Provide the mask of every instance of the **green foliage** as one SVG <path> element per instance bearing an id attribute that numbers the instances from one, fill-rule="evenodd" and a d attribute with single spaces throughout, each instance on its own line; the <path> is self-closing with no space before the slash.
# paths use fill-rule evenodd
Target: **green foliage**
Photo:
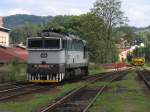
<path id="1" fill-rule="evenodd" d="M 133 56 L 132 53 L 128 52 L 127 56 L 127 60 L 130 64 L 132 61 Z"/>
<path id="2" fill-rule="evenodd" d="M 23 41 L 24 43 L 29 34 L 36 36 L 37 32 L 41 32 L 44 28 L 44 30 L 55 29 L 60 29 L 61 32 L 70 33 L 76 35 L 77 35 L 88 42 L 90 59 L 93 62 L 102 64 L 103 63 L 110 63 L 118 61 L 118 52 L 119 52 L 115 44 L 117 39 L 116 36 L 117 38 L 116 32 L 113 30 L 118 26 L 126 22 L 122 12 L 121 9 L 121 1 L 115 0 L 106 0 L 108 1 L 101 0 L 97 0 L 95 3 L 91 13 L 84 14 L 79 16 L 56 16 L 50 19 L 50 21 L 45 25 L 36 25 L 30 24 L 30 21 L 36 16 L 30 16 L 30 20 L 29 17 L 23 17 L 26 15 L 17 15 L 13 17 L 15 18 L 19 18 L 17 17 L 23 18 L 22 23 L 26 22 L 24 21 L 29 21 L 27 24 L 20 27 L 18 27 L 12 30 L 11 35 L 12 42 L 14 43 Z M 41 18 L 38 17 L 39 22 Z"/>
<path id="3" fill-rule="evenodd" d="M 94 3 L 94 8 L 92 10 L 94 13 L 104 20 L 105 24 L 109 27 L 113 27 L 119 24 L 122 24 L 124 22 L 124 18 L 123 13 L 121 10 L 121 1 L 119 0 L 96 0 L 95 5 Z"/>
<path id="4" fill-rule="evenodd" d="M 114 62 L 118 60 L 118 51 L 113 40 L 109 41 L 106 37 L 107 35 L 106 26 L 104 23 L 104 21 L 94 14 L 90 13 L 86 14 L 84 14 L 80 16 L 57 16 L 51 21 L 46 25 L 45 29 L 59 28 L 63 30 L 62 31 L 73 34 L 78 35 L 83 39 L 87 41 L 89 44 L 88 43 L 89 48 L 89 52 L 91 61 L 98 63 L 109 63 Z M 108 49 L 108 45 L 109 43 L 109 47 Z"/>
<path id="5" fill-rule="evenodd" d="M 150 64 L 150 44 L 148 44 L 145 48 L 145 58 L 148 64 L 149 62 Z"/>
<path id="6" fill-rule="evenodd" d="M 55 17 L 47 24 L 45 28 L 48 29 L 52 29 L 53 28 L 58 29 L 62 29 L 63 32 L 66 32 L 74 34 L 78 34 L 79 29 L 78 28 L 79 24 L 80 26 L 80 16 L 57 16 Z"/>
<path id="7" fill-rule="evenodd" d="M 96 101 L 92 107 L 89 111 L 90 112 L 97 112 L 101 111 L 112 112 L 149 112 L 150 101 L 149 96 L 146 96 L 144 92 L 141 90 L 142 86 L 139 85 L 139 82 L 136 81 L 136 73 L 134 72 L 130 72 L 132 73 L 128 74 L 126 78 L 124 78 L 124 80 L 116 82 L 113 82 L 113 83 L 109 85 L 108 90 L 99 96 L 96 100 Z M 92 88 L 95 86 L 96 87 L 100 87 L 107 84 L 107 83 L 102 82 L 98 82 L 94 84 Z"/>
<path id="8" fill-rule="evenodd" d="M 24 42 L 26 42 L 26 38 L 30 36 L 28 35 L 32 35 L 37 36 L 37 33 L 42 31 L 44 29 L 46 30 L 54 28 L 62 30 L 60 31 L 70 33 L 75 35 L 79 35 L 82 39 L 86 40 L 89 44 L 88 43 L 89 48 L 89 52 L 91 61 L 98 63 L 109 63 L 114 62 L 118 60 L 118 51 L 115 45 L 115 40 L 113 39 L 109 40 L 106 38 L 108 33 L 106 29 L 106 24 L 105 26 L 104 21 L 94 14 L 90 13 L 79 16 L 57 16 L 52 19 L 49 23 L 44 26 L 43 25 L 25 24 L 24 26 L 13 29 L 11 33 L 11 39 L 13 43 Z"/>
<path id="9" fill-rule="evenodd" d="M 102 64 L 105 63 L 110 63 L 118 61 L 118 54 L 119 52 L 116 46 L 116 42 L 117 38 L 116 32 L 114 31 L 115 27 L 125 22 L 124 18 L 123 13 L 120 9 L 121 9 L 121 2 L 116 0 L 106 0 L 108 1 L 101 0 L 97 0 L 91 13 L 84 14 L 79 16 L 58 16 L 54 17 L 45 25 L 39 25 L 27 24 L 23 26 L 13 29 L 11 33 L 11 38 L 13 43 L 19 42 L 23 41 L 24 43 L 29 34 L 36 36 L 37 32 L 41 32 L 44 28 L 44 30 L 54 29 L 60 29 L 61 32 L 70 33 L 76 35 L 77 35 L 88 42 L 89 51 L 90 59 L 93 62 Z M 103 16 L 104 12 L 107 16 L 108 17 Z"/>
<path id="10" fill-rule="evenodd" d="M 150 30 L 145 30 L 138 32 L 139 37 L 143 40 L 145 44 L 149 44 L 150 42 Z"/>
<path id="11" fill-rule="evenodd" d="M 80 36 L 84 39 L 88 41 L 89 49 L 90 57 L 92 61 L 100 63 L 105 63 L 105 57 L 104 59 L 106 52 L 108 55 L 108 52 L 106 50 L 106 41 L 105 34 L 106 36 L 105 26 L 101 18 L 100 20 L 96 15 L 92 14 L 86 14 L 88 15 L 83 15 L 82 14 L 81 19 Z"/>
<path id="12" fill-rule="evenodd" d="M 117 26 L 125 24 L 125 23 L 127 19 L 128 18 L 124 17 L 123 12 L 121 10 L 121 1 L 119 0 L 96 0 L 95 4 L 94 2 L 94 8 L 93 6 L 92 12 L 96 14 L 97 16 L 103 20 L 106 26 L 107 35 L 107 39 L 110 40 L 111 40 L 113 28 L 115 28 Z"/>
<path id="13" fill-rule="evenodd" d="M 148 64 L 150 63 L 150 27 L 146 27 L 148 28 L 144 28 L 138 31 L 137 33 L 139 36 L 142 41 L 143 39 L 143 41 L 145 45 L 144 51 L 145 53 L 145 59 Z"/>
<path id="14" fill-rule="evenodd" d="M 128 41 L 129 42 L 130 42 L 138 38 L 138 36 L 134 31 L 132 27 L 127 26 L 124 26 L 116 28 L 117 36 L 120 40 L 120 37 L 124 38 L 123 39 Z"/>
<path id="15" fill-rule="evenodd" d="M 89 67 L 89 75 L 94 75 L 100 73 L 107 72 L 107 70 L 105 70 L 102 66 L 95 64 L 90 64 Z"/>
<path id="16" fill-rule="evenodd" d="M 0 67 L 0 82 L 9 81 L 25 81 L 26 79 L 26 65 L 24 64 L 19 64 L 17 60 L 14 60 L 8 64 L 4 65 Z"/>
<path id="17" fill-rule="evenodd" d="M 15 28 L 19 26 L 20 28 L 20 26 L 24 26 L 24 24 L 35 24 L 36 25 L 41 24 L 45 24 L 54 17 L 48 16 L 44 17 L 40 16 L 30 15 L 20 14 L 16 14 L 18 15 L 13 15 L 4 17 L 4 26 L 8 28 Z"/>
<path id="18" fill-rule="evenodd" d="M 102 58 L 103 60 L 104 61 L 100 63 L 107 63 L 114 62 L 118 59 L 118 55 L 116 55 L 118 51 L 116 50 L 116 46 L 114 46 L 114 40 L 117 40 L 113 38 L 115 36 L 116 38 L 116 35 L 114 35 L 114 31 L 113 31 L 115 27 L 123 24 L 126 22 L 127 18 L 125 18 L 122 11 L 121 10 L 121 1 L 119 0 L 97 0 L 95 3 L 93 8 L 92 11 L 97 17 L 103 20 L 103 24 L 106 26 L 103 28 L 104 30 L 105 41 L 106 40 L 103 44 L 101 44 L 105 50 L 104 50 L 105 52 L 107 48 L 107 52 L 102 53 L 105 54 L 102 56 L 106 58 Z"/>
<path id="19" fill-rule="evenodd" d="M 38 94 L 34 94 L 32 98 L 28 99 L 24 100 L 26 101 L 8 102 L 1 102 L 0 105 L 0 111 L 3 112 L 7 111 L 10 112 L 8 111 L 15 112 L 32 112 L 39 108 L 44 106 L 48 104 L 49 102 L 53 102 L 59 98 L 63 97 L 65 95 L 71 91 L 84 85 L 86 84 L 82 83 L 75 83 L 69 84 L 71 83 L 67 84 L 66 84 L 62 86 L 60 86 L 56 88 L 55 87 L 55 92 L 50 92 L 50 91 L 46 94 L 47 93 L 42 94 L 36 93 Z"/>
<path id="20" fill-rule="evenodd" d="M 145 53 L 145 51 L 144 47 L 138 47 L 140 48 L 136 48 L 133 52 L 133 56 L 136 57 L 144 57 Z"/>
<path id="21" fill-rule="evenodd" d="M 43 28 L 43 25 L 39 25 L 29 24 L 25 24 L 24 26 L 20 27 L 18 27 L 12 30 L 10 35 L 11 39 L 12 44 L 13 43 L 26 42 L 27 37 L 32 36 L 32 35 L 37 36 L 37 34 L 39 31 L 40 33 Z"/>

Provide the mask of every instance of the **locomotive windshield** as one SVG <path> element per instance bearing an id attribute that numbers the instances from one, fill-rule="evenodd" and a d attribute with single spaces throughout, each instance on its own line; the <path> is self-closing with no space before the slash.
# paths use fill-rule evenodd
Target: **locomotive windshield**
<path id="1" fill-rule="evenodd" d="M 29 39 L 28 42 L 28 48 L 31 49 L 60 49 L 60 39 L 54 38 L 45 38 L 47 39 L 43 38 L 44 39 L 40 38 L 42 39 L 36 39 L 32 38 L 34 39 Z"/>
<path id="2" fill-rule="evenodd" d="M 37 40 L 38 39 L 34 40 L 36 39 L 30 39 L 28 42 L 28 47 L 31 48 L 42 48 L 43 46 L 43 41 L 39 39 Z"/>
<path id="3" fill-rule="evenodd" d="M 59 49 L 60 47 L 60 39 L 46 39 L 44 42 L 44 48 L 49 49 Z"/>

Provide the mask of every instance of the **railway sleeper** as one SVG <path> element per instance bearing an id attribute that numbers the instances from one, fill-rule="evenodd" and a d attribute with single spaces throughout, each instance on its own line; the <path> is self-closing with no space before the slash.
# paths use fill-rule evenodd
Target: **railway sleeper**
<path id="1" fill-rule="evenodd" d="M 85 88 L 81 90 L 77 93 L 73 95 L 75 96 L 73 96 L 71 97 L 60 105 L 56 107 L 51 111 L 54 112 L 81 112 L 93 98 L 99 91 L 99 89 L 93 89 Z M 87 94 L 82 94 L 85 93 Z"/>

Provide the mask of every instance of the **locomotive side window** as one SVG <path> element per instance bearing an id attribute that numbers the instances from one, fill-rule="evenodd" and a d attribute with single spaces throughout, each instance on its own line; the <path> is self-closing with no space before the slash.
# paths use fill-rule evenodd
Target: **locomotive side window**
<path id="1" fill-rule="evenodd" d="M 84 47 L 83 42 L 81 41 L 79 41 L 78 45 L 78 49 L 79 51 L 83 51 Z"/>
<path id="2" fill-rule="evenodd" d="M 74 40 L 72 44 L 72 50 L 77 51 L 83 51 L 83 49 L 84 45 L 83 45 L 82 41 L 80 41 Z"/>
<path id="3" fill-rule="evenodd" d="M 88 50 L 87 46 L 84 46 L 84 59 L 88 58 Z"/>
<path id="4" fill-rule="evenodd" d="M 39 39 L 35 40 L 29 39 L 28 43 L 28 47 L 31 48 L 43 48 L 43 41 Z"/>
<path id="5" fill-rule="evenodd" d="M 60 47 L 60 39 L 46 39 L 44 42 L 44 48 L 49 49 L 59 49 Z"/>
<path id="6" fill-rule="evenodd" d="M 62 42 L 62 47 L 63 49 L 67 49 L 67 42 L 68 41 L 64 40 Z"/>
<path id="7" fill-rule="evenodd" d="M 72 50 L 72 41 L 68 40 L 67 43 L 67 48 L 69 51 Z"/>

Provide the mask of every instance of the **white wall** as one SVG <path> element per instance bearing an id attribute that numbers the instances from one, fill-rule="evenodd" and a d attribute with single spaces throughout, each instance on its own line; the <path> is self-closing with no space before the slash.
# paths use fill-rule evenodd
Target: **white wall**
<path id="1" fill-rule="evenodd" d="M 9 47 L 9 33 L 1 31 L 0 32 L 0 45 L 4 46 Z"/>

